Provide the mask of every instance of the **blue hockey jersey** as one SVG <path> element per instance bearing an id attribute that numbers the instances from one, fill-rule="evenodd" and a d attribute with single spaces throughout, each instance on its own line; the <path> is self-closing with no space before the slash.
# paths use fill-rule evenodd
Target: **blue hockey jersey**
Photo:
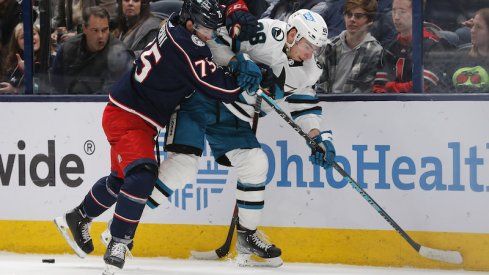
<path id="1" fill-rule="evenodd" d="M 231 102 L 237 99 L 241 90 L 236 81 L 235 77 L 231 75 L 227 68 L 221 67 L 212 61 L 212 55 L 207 45 L 196 36 L 190 33 L 181 25 L 172 23 L 178 20 L 177 16 L 173 16 L 160 30 L 157 38 L 145 48 L 140 57 L 136 60 L 132 70 L 126 73 L 114 86 L 109 96 L 111 102 L 125 110 L 136 114 L 157 127 L 162 128 L 168 123 L 171 115 L 175 109 L 184 98 L 189 96 L 194 92 L 199 92 L 225 102 Z"/>

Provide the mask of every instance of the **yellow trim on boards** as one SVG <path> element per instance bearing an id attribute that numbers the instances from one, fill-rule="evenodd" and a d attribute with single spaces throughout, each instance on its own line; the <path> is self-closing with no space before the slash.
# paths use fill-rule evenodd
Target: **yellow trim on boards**
<path id="1" fill-rule="evenodd" d="M 435 261 L 424 258 L 411 248 L 407 242 L 396 232 L 392 230 L 358 230 L 336 229 L 301 228 L 265 227 L 264 231 L 275 244 L 282 249 L 284 262 L 291 262 L 333 263 L 355 265 L 386 266 L 406 266 L 422 268 L 451 269 L 459 269 L 483 271 L 489 271 L 489 234 L 455 233 L 425 232 L 412 231 L 407 232 L 413 239 L 422 245 L 433 248 L 460 251 L 465 259 L 462 265 L 449 264 Z M 190 258 L 190 250 L 210 250 L 219 247 L 224 241 L 228 230 L 228 226 L 189 225 L 140 224 L 135 241 L 134 256 L 151 257 Z M 20 253 L 55 254 L 74 254 L 63 239 L 52 221 L 0 221 L 0 251 Z M 94 255 L 102 255 L 105 250 L 99 239 L 100 234 L 106 227 L 105 223 L 94 222 L 91 232 L 95 247 Z M 234 241 L 230 256 L 235 254 Z"/>

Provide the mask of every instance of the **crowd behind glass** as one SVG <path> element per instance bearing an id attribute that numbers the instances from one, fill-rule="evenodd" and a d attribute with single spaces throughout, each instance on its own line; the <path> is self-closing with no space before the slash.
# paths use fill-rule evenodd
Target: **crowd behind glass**
<path id="1" fill-rule="evenodd" d="M 156 37 L 161 24 L 171 12 L 179 9 L 179 0 L 162 0 L 158 1 L 140 0 L 57 0 L 50 1 L 49 58 L 45 61 L 41 60 L 42 44 L 38 1 L 33 1 L 33 62 L 35 94 L 107 94 L 112 83 L 125 73 L 147 44 Z M 312 9 L 322 15 L 328 25 L 330 41 L 317 57 L 318 62 L 323 69 L 323 74 L 315 87 L 318 93 L 413 93 L 412 70 L 412 0 L 277 0 L 257 1 L 247 0 L 251 12 L 258 18 L 273 18 L 286 21 L 289 15 L 300 8 Z M 480 93 L 489 92 L 489 0 L 425 0 L 423 4 L 423 93 Z M 24 94 L 24 33 L 21 0 L 0 0 L 0 94 Z M 48 62 L 47 71 L 43 73 L 41 62 Z"/>

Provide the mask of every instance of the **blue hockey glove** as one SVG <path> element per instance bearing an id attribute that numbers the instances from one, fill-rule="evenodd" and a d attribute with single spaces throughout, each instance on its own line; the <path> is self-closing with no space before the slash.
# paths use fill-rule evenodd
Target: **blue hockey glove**
<path id="1" fill-rule="evenodd" d="M 310 162 L 314 165 L 318 165 L 326 169 L 328 169 L 332 167 L 336 154 L 334 146 L 332 142 L 332 131 L 323 131 L 317 136 L 313 138 L 315 142 L 319 144 L 319 146 L 324 149 L 325 153 L 312 148 L 311 156 L 309 158 Z"/>
<path id="2" fill-rule="evenodd" d="M 254 15 L 250 13 L 246 4 L 243 0 L 228 0 L 227 2 L 225 22 L 226 28 L 231 38 L 236 38 L 241 41 L 248 41 L 257 34 L 258 28 L 258 24 L 257 19 Z"/>
<path id="3" fill-rule="evenodd" d="M 262 77 L 260 69 L 255 63 L 248 58 L 242 53 L 239 53 L 236 57 L 237 61 L 230 61 L 229 66 L 230 70 L 237 75 L 237 79 L 238 85 L 250 95 L 254 95 L 259 87 Z"/>
<path id="4" fill-rule="evenodd" d="M 258 64 L 261 70 L 262 76 L 262 80 L 260 84 L 261 88 L 263 88 L 272 99 L 280 99 L 284 97 L 284 94 L 283 87 L 280 87 L 278 83 L 279 82 L 277 78 L 275 76 L 272 69 L 268 66 L 264 64 Z"/>

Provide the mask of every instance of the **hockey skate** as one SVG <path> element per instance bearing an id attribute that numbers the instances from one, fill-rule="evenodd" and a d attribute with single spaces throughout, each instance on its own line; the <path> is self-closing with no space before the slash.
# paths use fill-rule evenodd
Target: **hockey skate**
<path id="1" fill-rule="evenodd" d="M 87 254 L 91 253 L 94 249 L 93 243 L 90 235 L 90 231 L 91 219 L 83 215 L 79 207 L 76 208 L 68 212 L 63 216 L 54 218 L 54 221 L 58 229 L 61 233 L 64 238 L 77 255 L 81 258 L 84 258 Z"/>
<path id="2" fill-rule="evenodd" d="M 129 250 L 127 245 L 123 243 L 115 241 L 116 240 L 111 239 L 108 246 L 103 258 L 106 265 L 104 270 L 103 275 L 111 275 L 115 274 L 115 271 L 122 269 L 125 263 L 126 252 L 127 254 Z"/>
<path id="3" fill-rule="evenodd" d="M 101 242 L 103 243 L 105 247 L 108 247 L 109 244 L 112 239 L 112 236 L 110 232 L 110 223 L 109 221 L 109 225 L 107 229 L 101 233 L 100 239 L 101 237 Z M 127 246 L 129 250 L 128 253 L 131 254 L 130 250 L 131 251 L 132 250 L 134 243 L 133 245 L 133 241 L 131 241 Z"/>
<path id="4" fill-rule="evenodd" d="M 281 250 L 273 244 L 269 244 L 265 239 L 264 241 L 265 236 L 260 231 L 254 230 L 249 230 L 237 224 L 237 249 L 238 255 L 236 259 L 238 266 L 251 266 L 274 267 L 280 267 L 283 263 L 281 256 Z M 256 255 L 256 260 L 251 257 Z"/>

